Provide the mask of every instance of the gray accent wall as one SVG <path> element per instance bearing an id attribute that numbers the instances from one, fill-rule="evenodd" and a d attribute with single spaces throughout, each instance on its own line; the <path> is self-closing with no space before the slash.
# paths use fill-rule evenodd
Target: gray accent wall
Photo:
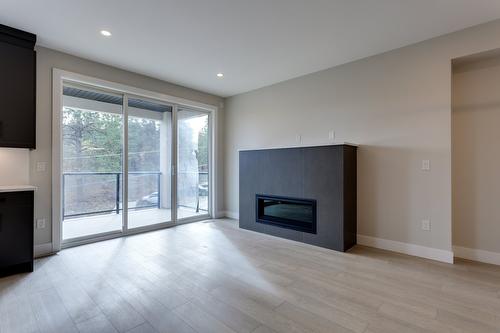
<path id="1" fill-rule="evenodd" d="M 242 228 L 340 251 L 345 251 L 356 243 L 356 151 L 357 147 L 348 145 L 331 145 L 325 146 L 239 151 L 240 207 L 239 225 Z M 317 233 L 314 234 L 256 222 L 256 194 L 269 195 L 306 199 L 312 199 L 317 201 Z"/>

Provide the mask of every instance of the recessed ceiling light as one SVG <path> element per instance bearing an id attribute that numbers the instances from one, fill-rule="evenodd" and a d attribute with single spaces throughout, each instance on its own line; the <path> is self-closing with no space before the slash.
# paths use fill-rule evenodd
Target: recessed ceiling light
<path id="1" fill-rule="evenodd" d="M 219 73 L 218 72 L 217 77 L 221 78 L 225 75 L 223 73 Z"/>
<path id="2" fill-rule="evenodd" d="M 110 37 L 112 35 L 110 31 L 104 30 L 102 30 L 100 31 L 101 35 L 102 35 L 106 37 Z"/>

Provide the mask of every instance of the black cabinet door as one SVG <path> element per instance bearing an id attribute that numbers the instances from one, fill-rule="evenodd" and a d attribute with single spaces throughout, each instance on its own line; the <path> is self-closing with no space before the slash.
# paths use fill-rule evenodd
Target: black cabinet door
<path id="1" fill-rule="evenodd" d="M 35 107 L 35 97 L 36 53 L 31 49 L 0 41 L 0 147 L 31 148 L 35 149 L 35 128 L 36 124 Z"/>
<path id="2" fill-rule="evenodd" d="M 33 233 L 34 229 L 33 206 L 33 192 L 12 192 L 8 193 L 0 193 L 0 268 L 8 266 L 31 262 L 33 259 Z"/>

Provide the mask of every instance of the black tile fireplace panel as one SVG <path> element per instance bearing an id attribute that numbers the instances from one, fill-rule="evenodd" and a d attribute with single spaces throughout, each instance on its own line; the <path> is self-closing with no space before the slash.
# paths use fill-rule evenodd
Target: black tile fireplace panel
<path id="1" fill-rule="evenodd" d="M 246 229 L 320 246 L 341 251 L 347 250 L 356 243 L 356 147 L 349 145 L 331 145 L 323 146 L 240 151 L 240 227 Z M 271 221 L 260 221 L 257 206 L 258 195 L 275 197 L 299 199 L 305 198 L 316 201 L 316 228 L 315 233 L 307 230 L 295 230 Z"/>

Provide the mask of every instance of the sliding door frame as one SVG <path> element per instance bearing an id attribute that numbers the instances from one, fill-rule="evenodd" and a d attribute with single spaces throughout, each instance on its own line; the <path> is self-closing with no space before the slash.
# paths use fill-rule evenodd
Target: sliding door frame
<path id="1" fill-rule="evenodd" d="M 128 170 L 129 153 L 128 144 L 129 139 L 128 132 L 128 123 L 129 118 L 128 103 L 129 98 L 139 99 L 155 103 L 160 103 L 164 105 L 172 107 L 171 115 L 172 129 L 171 137 L 172 136 L 170 151 L 172 155 L 171 160 L 173 161 L 176 147 L 175 146 L 174 134 L 176 130 L 176 126 L 174 126 L 175 110 L 177 104 L 171 103 L 170 102 L 141 95 L 126 93 L 124 95 L 124 105 L 126 100 L 126 107 L 124 106 L 124 114 L 127 120 L 125 121 L 124 128 L 124 134 L 126 146 L 124 146 L 123 163 L 126 167 L 126 172 L 124 171 L 123 179 L 124 183 L 123 188 L 123 198 L 128 198 L 129 175 Z M 128 200 L 124 200 L 123 206 L 125 211 L 128 213 L 124 214 L 123 225 L 123 229 L 122 234 L 133 234 L 170 227 L 176 224 L 174 209 L 171 207 L 171 212 L 170 221 L 155 223 L 150 225 L 131 228 L 129 227 L 128 218 L 129 217 L 128 210 Z M 171 199 L 170 206 L 174 207 L 175 200 L 174 191 L 176 180 L 174 173 L 173 175 L 174 164 L 171 162 L 170 169 L 170 183 Z"/>
<path id="2" fill-rule="evenodd" d="M 55 253 L 62 248 L 84 244 L 173 226 L 179 224 L 192 222 L 210 218 L 215 218 L 217 214 L 217 175 L 215 171 L 217 167 L 217 117 L 218 107 L 160 93 L 150 91 L 135 87 L 108 81 L 55 68 L 52 73 L 52 168 L 52 249 Z M 171 221 L 132 229 L 128 228 L 128 201 L 123 199 L 122 231 L 99 234 L 93 237 L 83 237 L 73 239 L 69 242 L 62 242 L 62 225 L 63 221 L 62 210 L 62 141 L 62 125 L 63 87 L 65 82 L 97 88 L 104 91 L 121 94 L 123 98 L 122 112 L 123 116 L 123 160 L 122 167 L 123 177 L 122 198 L 128 199 L 128 97 L 135 97 L 149 99 L 172 106 L 172 150 L 171 177 L 171 193 L 172 197 L 171 208 Z M 177 122 L 177 115 L 178 107 L 182 107 L 208 113 L 209 117 L 209 211 L 207 215 L 195 216 L 177 221 L 177 143 L 178 139 Z"/>

